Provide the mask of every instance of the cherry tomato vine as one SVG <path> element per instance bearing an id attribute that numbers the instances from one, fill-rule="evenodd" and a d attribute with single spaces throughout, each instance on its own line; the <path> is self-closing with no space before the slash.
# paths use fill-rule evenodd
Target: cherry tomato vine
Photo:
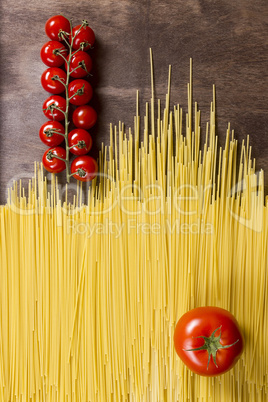
<path id="1" fill-rule="evenodd" d="M 40 52 L 41 59 L 48 67 L 41 76 L 41 83 L 44 89 L 52 94 L 43 104 L 43 112 L 49 120 L 40 127 L 39 135 L 44 144 L 50 147 L 44 154 L 42 161 L 45 168 L 50 172 L 58 173 L 66 169 L 66 178 L 69 183 L 71 176 L 81 181 L 90 181 L 96 176 L 98 169 L 97 162 L 87 154 L 92 146 L 92 137 L 87 130 L 96 123 L 97 115 L 94 109 L 88 105 L 93 95 L 92 87 L 86 78 L 90 73 L 92 66 L 92 60 L 87 51 L 91 49 L 95 41 L 94 31 L 90 28 L 87 21 L 83 20 L 81 24 L 73 27 L 71 20 L 61 15 L 57 15 L 50 18 L 45 25 L 45 32 L 51 40 L 44 44 Z M 70 104 L 77 107 L 73 115 L 73 123 L 77 127 L 69 132 L 69 114 Z M 78 156 L 70 165 L 70 153 Z M 65 140 L 65 150 L 61 145 Z"/>

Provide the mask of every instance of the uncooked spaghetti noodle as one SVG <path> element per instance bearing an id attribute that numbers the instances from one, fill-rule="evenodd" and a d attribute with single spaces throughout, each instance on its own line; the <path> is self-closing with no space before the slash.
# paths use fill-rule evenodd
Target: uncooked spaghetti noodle
<path id="1" fill-rule="evenodd" d="M 162 115 L 159 101 L 155 112 L 153 91 L 150 107 L 146 105 L 143 136 L 137 107 L 133 131 L 126 132 L 122 123 L 110 129 L 110 145 L 101 149 L 99 156 L 99 175 L 88 189 L 87 201 L 82 199 L 85 190 L 78 186 L 77 193 L 72 202 L 61 194 L 63 190 L 53 176 L 45 176 L 42 166 L 36 166 L 35 176 L 26 190 L 20 183 L 15 183 L 9 194 L 7 203 L 0 210 L 0 401 L 71 401 L 92 402 L 147 401 L 156 402 L 165 401 L 262 402 L 268 399 L 268 371 L 267 246 L 268 224 L 267 201 L 264 195 L 264 173 L 255 171 L 248 139 L 238 155 L 238 144 L 228 125 L 225 148 L 219 147 L 215 129 L 215 92 L 213 98 L 204 147 L 200 147 L 200 112 L 195 104 L 192 117 L 192 82 L 188 86 L 188 110 L 185 128 L 182 123 L 182 108 L 178 105 L 169 112 L 169 90 Z M 173 344 L 174 325 L 181 315 L 192 307 L 214 305 L 230 310 L 238 320 L 245 337 L 245 351 L 237 364 L 230 372 L 215 378 L 201 377 L 190 372 L 177 357 Z"/>

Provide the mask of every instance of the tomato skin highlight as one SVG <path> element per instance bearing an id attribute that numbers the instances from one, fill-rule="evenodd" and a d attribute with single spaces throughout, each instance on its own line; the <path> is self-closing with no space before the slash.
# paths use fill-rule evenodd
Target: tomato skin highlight
<path id="1" fill-rule="evenodd" d="M 87 105 L 82 105 L 84 106 L 77 107 L 73 113 L 72 117 L 74 125 L 79 128 L 83 128 L 83 129 L 87 130 L 91 128 L 96 124 L 97 118 L 97 114 L 96 112 L 91 106 Z"/>
<path id="2" fill-rule="evenodd" d="M 244 340 L 237 321 L 233 315 L 228 311 L 217 307 L 210 306 L 206 307 L 199 307 L 189 311 L 180 318 L 176 325 L 174 335 L 174 344 L 177 354 L 188 368 L 195 373 L 204 376 L 215 376 L 220 375 L 230 370 L 236 363 L 243 352 L 244 344 Z M 220 336 L 220 344 L 223 346 L 234 344 L 224 349 L 218 349 L 216 353 L 216 365 L 211 357 L 208 365 L 209 354 L 207 350 L 201 350 L 189 351 L 189 349 L 195 349 L 204 346 L 204 340 L 201 336 L 209 337 L 218 327 L 218 331 L 215 333 L 215 337 Z"/>
<path id="3" fill-rule="evenodd" d="M 64 64 L 64 60 L 61 56 L 54 53 L 57 50 L 61 52 L 66 59 L 68 51 L 67 50 L 63 45 L 63 44 L 58 41 L 47 41 L 49 42 L 45 43 L 41 49 L 40 54 L 41 59 L 43 63 L 49 67 L 60 67 Z"/>
<path id="4" fill-rule="evenodd" d="M 66 109 L 66 102 L 65 98 L 62 97 L 57 95 L 53 95 L 48 98 L 45 101 L 43 105 L 43 112 L 48 119 L 50 120 L 63 121 L 65 117 L 64 113 Z M 55 109 L 53 111 L 53 115 L 50 110 L 46 110 L 47 108 L 52 106 L 53 104 L 62 110 L 63 112 L 59 110 Z"/>
<path id="5" fill-rule="evenodd" d="M 48 146 L 50 147 L 54 147 L 59 145 L 64 141 L 64 137 L 62 135 L 55 133 L 52 132 L 52 130 L 55 130 L 64 135 L 65 131 L 63 126 L 60 122 L 56 121 L 48 121 L 42 125 L 39 131 L 39 136 L 42 142 Z M 46 134 L 46 132 L 51 132 L 51 136 Z"/>
<path id="6" fill-rule="evenodd" d="M 97 175 L 98 169 L 98 165 L 95 159 L 87 155 L 83 155 L 78 157 L 74 159 L 71 165 L 71 173 L 75 175 L 72 176 L 78 180 L 83 181 L 83 182 L 90 181 Z M 78 173 L 74 174 L 79 169 L 82 169 L 85 173 L 84 177 L 80 177 Z"/>
<path id="7" fill-rule="evenodd" d="M 68 141 L 69 147 L 70 147 L 74 146 L 73 148 L 69 149 L 71 150 L 69 151 L 75 155 L 83 155 L 87 154 L 90 150 L 92 146 L 92 138 L 91 136 L 86 130 L 82 129 L 76 128 L 69 133 L 68 137 Z M 76 145 L 79 141 L 83 141 L 85 146 L 83 148 L 79 148 L 79 146 L 75 146 L 73 145 Z"/>
<path id="8" fill-rule="evenodd" d="M 68 91 L 68 95 L 70 99 L 71 96 L 70 103 L 74 105 L 79 106 L 84 105 L 90 101 L 93 95 L 93 90 L 91 86 L 86 80 L 81 79 L 77 79 L 75 80 L 69 84 Z M 79 90 L 83 88 L 84 86 L 83 93 L 81 94 L 74 94 Z"/>
<path id="9" fill-rule="evenodd" d="M 59 32 L 62 31 L 69 33 L 71 32 L 70 24 L 68 20 L 68 19 L 61 15 L 55 15 L 48 19 L 45 25 L 45 31 L 47 35 L 51 40 L 62 41 L 63 39 L 59 36 Z"/>
<path id="10" fill-rule="evenodd" d="M 44 166 L 46 170 L 52 173 L 59 173 L 63 171 L 66 167 L 65 162 L 55 157 L 49 158 L 49 154 L 53 154 L 58 156 L 64 159 L 66 158 L 66 152 L 64 148 L 60 147 L 53 147 L 51 148 L 50 148 L 46 151 L 45 152 L 42 159 L 43 166 Z"/>
<path id="11" fill-rule="evenodd" d="M 91 48 L 95 41 L 95 36 L 94 31 L 88 26 L 86 26 L 81 28 L 81 29 L 74 39 L 73 44 L 73 48 L 74 50 L 78 50 L 80 48 L 80 44 L 83 42 L 87 42 L 88 43 L 83 49 L 83 50 L 87 50 Z M 73 37 L 79 29 L 81 25 L 78 25 L 73 28 L 72 33 Z M 70 40 L 71 42 L 71 37 Z"/>
<path id="12" fill-rule="evenodd" d="M 81 78 L 86 77 L 91 70 L 92 68 L 92 60 L 88 53 L 87 53 L 83 51 L 78 51 L 76 54 L 71 57 L 70 70 L 70 75 L 75 78 Z M 77 69 L 76 69 L 79 65 L 79 63 L 81 63 L 84 62 L 86 69 L 86 70 L 81 67 L 83 66 L 81 66 Z M 65 67 L 67 70 L 67 65 L 65 62 Z M 69 59 L 69 55 L 67 59 L 68 61 Z"/>
<path id="13" fill-rule="evenodd" d="M 56 95 L 61 93 L 65 91 L 65 87 L 62 82 L 56 79 L 53 79 L 53 77 L 57 77 L 62 80 L 65 85 L 67 77 L 65 72 L 61 69 L 56 67 L 51 67 L 46 70 L 43 73 L 41 77 L 41 83 L 43 87 L 46 91 Z"/>

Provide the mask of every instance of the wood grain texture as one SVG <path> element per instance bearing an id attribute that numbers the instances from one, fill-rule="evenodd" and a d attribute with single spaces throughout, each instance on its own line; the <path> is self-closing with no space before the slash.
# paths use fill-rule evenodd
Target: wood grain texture
<path id="1" fill-rule="evenodd" d="M 97 154 L 102 142 L 109 144 L 109 124 L 124 121 L 127 126 L 133 126 L 136 90 L 141 92 L 141 114 L 144 109 L 144 103 L 150 100 L 150 81 L 149 48 L 153 49 L 155 70 L 156 96 L 164 100 L 167 87 L 168 65 L 172 64 L 172 81 L 171 104 L 180 103 L 186 111 L 187 101 L 186 86 L 189 74 L 189 58 L 193 58 L 194 99 L 201 109 L 203 134 L 209 115 L 210 102 L 212 98 L 212 85 L 216 84 L 217 104 L 217 131 L 219 142 L 223 146 L 228 121 L 235 132 L 235 137 L 241 142 L 249 134 L 257 169 L 263 168 L 266 173 L 266 194 L 268 185 L 268 76 L 267 72 L 268 56 L 268 4 L 266 0 L 243 0 L 187 1 L 177 0 L 133 1 L 129 0 L 113 1 L 104 0 L 50 1 L 43 2 L 35 0 L 28 2 L 20 0 L 2 0 L 1 27 L 1 66 L 0 83 L 1 87 L 0 128 L 1 141 L 0 154 L 0 202 L 4 204 L 7 194 L 7 187 L 14 178 L 23 178 L 25 182 L 33 175 L 34 161 L 40 161 L 46 147 L 40 142 L 38 134 L 39 128 L 46 120 L 42 112 L 42 105 L 47 96 L 40 84 L 40 77 L 45 68 L 39 57 L 41 47 L 47 40 L 44 30 L 44 24 L 49 17 L 60 12 L 69 17 L 77 24 L 84 18 L 88 20 L 96 35 L 96 44 L 92 54 L 94 61 L 94 69 L 91 81 L 94 88 L 94 97 L 91 103 L 98 111 L 99 118 L 98 123 L 92 132 L 94 139 L 93 155 Z"/>

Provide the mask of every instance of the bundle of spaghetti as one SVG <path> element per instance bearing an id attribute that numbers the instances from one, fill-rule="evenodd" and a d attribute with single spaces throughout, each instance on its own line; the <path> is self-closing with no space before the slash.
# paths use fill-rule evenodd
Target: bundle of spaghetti
<path id="1" fill-rule="evenodd" d="M 143 136 L 138 109 L 134 121 L 134 132 L 126 130 L 122 123 L 110 129 L 110 146 L 102 146 L 99 156 L 99 176 L 87 187 L 78 186 L 71 203 L 68 189 L 62 188 L 53 175 L 45 175 L 42 166 L 36 165 L 35 175 L 26 190 L 19 181 L 10 189 L 7 203 L 0 210 L 0 401 L 88 401 L 93 402 L 144 401 L 185 401 L 258 402 L 268 400 L 268 349 L 266 335 L 268 327 L 267 243 L 268 229 L 267 198 L 264 193 L 264 172 L 256 172 L 248 137 L 238 155 L 238 143 L 228 125 L 225 148 L 219 147 L 215 129 L 215 90 L 202 150 L 200 115 L 196 102 L 192 113 L 192 77 L 188 86 L 188 111 L 184 128 L 182 108 L 178 104 L 170 113 L 169 106 L 170 83 L 163 114 L 159 100 L 155 114 L 153 90 L 151 104 L 146 105 Z M 245 336 L 245 349 L 241 358 L 233 369 L 222 376 L 211 378 L 201 377 L 190 372 L 176 355 L 173 342 L 175 324 L 182 314 L 193 307 L 215 305 L 229 310 L 235 315 Z"/>

